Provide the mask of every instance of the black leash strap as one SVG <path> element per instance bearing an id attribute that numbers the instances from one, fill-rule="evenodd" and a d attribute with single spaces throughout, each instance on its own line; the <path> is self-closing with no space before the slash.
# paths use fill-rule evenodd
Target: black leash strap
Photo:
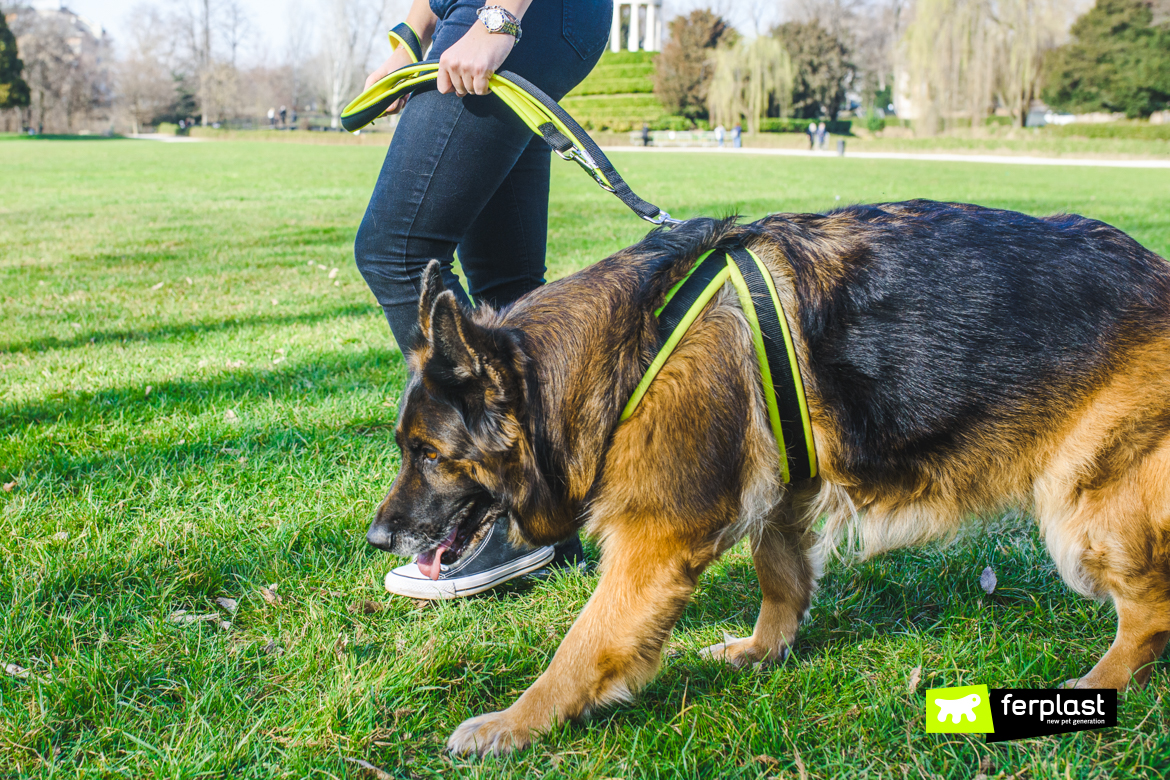
<path id="1" fill-rule="evenodd" d="M 634 193 L 602 151 L 584 129 L 555 101 L 529 81 L 509 71 L 502 71 L 500 75 L 526 91 L 568 128 L 579 143 L 580 147 L 562 133 L 550 122 L 540 125 L 539 129 L 546 143 L 564 159 L 576 161 L 605 189 L 611 192 L 640 217 L 655 224 L 678 224 L 680 220 L 674 220 L 663 210 Z"/>

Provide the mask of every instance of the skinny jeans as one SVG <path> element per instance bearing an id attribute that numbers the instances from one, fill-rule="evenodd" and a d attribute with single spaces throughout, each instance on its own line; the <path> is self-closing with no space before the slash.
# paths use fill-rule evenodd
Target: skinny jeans
<path id="1" fill-rule="evenodd" d="M 440 260 L 446 285 L 469 308 L 472 300 L 501 308 L 544 283 L 551 150 L 495 95 L 459 97 L 432 89 L 413 95 L 405 105 L 355 241 L 356 264 L 384 312 L 401 349 L 408 350 L 416 339 L 421 276 L 431 258 Z M 534 0 L 522 20 L 522 38 L 499 69 L 515 72 L 558 100 L 589 74 L 606 45 L 612 16 L 612 0 Z M 478 22 L 476 10 L 485 3 L 480 0 L 430 0 L 439 19 L 427 60 L 434 61 Z M 467 282 L 466 292 L 452 269 L 456 251 Z"/>

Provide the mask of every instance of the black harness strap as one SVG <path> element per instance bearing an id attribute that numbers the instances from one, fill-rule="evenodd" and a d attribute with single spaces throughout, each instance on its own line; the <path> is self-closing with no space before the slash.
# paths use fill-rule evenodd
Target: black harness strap
<path id="1" fill-rule="evenodd" d="M 700 295 L 723 269 L 726 265 L 726 260 L 722 253 L 714 252 L 707 256 L 661 310 L 658 316 L 658 324 L 657 328 L 660 346 L 665 344 L 670 335 L 678 328 L 683 318 L 693 306 Z"/>
<path id="2" fill-rule="evenodd" d="M 811 476 L 808 449 L 805 438 L 800 405 L 796 390 L 800 378 L 794 375 L 789 358 L 783 329 L 779 320 L 782 315 L 774 304 L 769 288 L 756 263 L 743 246 L 736 245 L 727 249 L 727 254 L 735 263 L 749 288 L 762 335 L 781 422 L 791 481 L 805 480 Z"/>

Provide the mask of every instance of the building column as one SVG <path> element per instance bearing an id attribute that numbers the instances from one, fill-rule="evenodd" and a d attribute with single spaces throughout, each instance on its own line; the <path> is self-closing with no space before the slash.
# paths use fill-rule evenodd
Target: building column
<path id="1" fill-rule="evenodd" d="M 610 44 L 610 50 L 613 52 L 619 52 L 621 48 L 620 33 L 621 0 L 615 0 L 613 4 L 613 14 L 611 27 Z"/>
<path id="2" fill-rule="evenodd" d="M 644 49 L 648 51 L 659 51 L 659 44 L 657 32 L 658 24 L 655 0 L 648 0 L 646 7 L 646 23 L 645 42 Z"/>
<path id="3" fill-rule="evenodd" d="M 628 41 L 628 50 L 632 52 L 639 50 L 639 14 L 638 10 L 640 4 L 639 0 L 631 0 L 630 5 L 630 19 Z"/>

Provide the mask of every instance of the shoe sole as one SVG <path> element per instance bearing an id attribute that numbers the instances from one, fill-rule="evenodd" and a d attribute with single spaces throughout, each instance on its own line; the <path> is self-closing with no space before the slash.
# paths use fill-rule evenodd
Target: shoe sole
<path id="1" fill-rule="evenodd" d="M 395 577 L 393 571 L 387 573 L 384 582 L 385 589 L 392 594 L 423 600 L 443 600 L 461 598 L 477 594 L 546 566 L 555 556 L 555 550 L 550 546 L 538 549 L 503 566 L 475 575 L 447 580 L 428 580 L 400 577 Z"/>

